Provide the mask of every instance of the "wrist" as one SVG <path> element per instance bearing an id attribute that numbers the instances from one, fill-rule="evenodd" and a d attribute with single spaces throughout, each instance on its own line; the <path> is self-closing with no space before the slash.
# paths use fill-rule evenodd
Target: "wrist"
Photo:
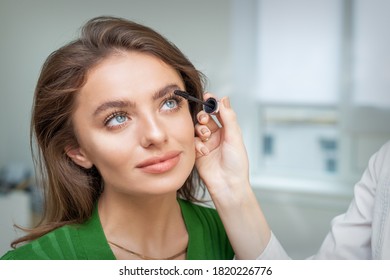
<path id="1" fill-rule="evenodd" d="M 246 181 L 239 180 L 239 181 L 227 183 L 225 182 L 218 187 L 214 188 L 209 188 L 209 192 L 212 199 L 216 207 L 219 208 L 237 209 L 237 207 L 241 207 L 247 204 L 257 203 L 257 201 L 249 181 L 245 180 Z"/>

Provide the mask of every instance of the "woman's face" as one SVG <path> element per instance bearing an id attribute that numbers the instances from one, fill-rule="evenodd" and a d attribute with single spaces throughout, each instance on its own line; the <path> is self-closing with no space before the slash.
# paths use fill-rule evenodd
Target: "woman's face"
<path id="1" fill-rule="evenodd" d="M 86 83 L 81 90 L 76 99 L 76 107 L 73 117 L 73 121 L 79 145 L 78 149 L 73 149 L 67 152 L 74 162 L 85 168 L 90 168 L 93 164 L 99 170 L 103 178 L 105 190 L 131 194 L 164 194 L 170 192 L 174 192 L 182 186 L 193 168 L 195 160 L 194 128 L 187 101 L 173 94 L 175 89 L 185 90 L 182 79 L 175 70 L 154 56 L 136 52 L 128 52 L 110 56 L 89 72 Z"/>

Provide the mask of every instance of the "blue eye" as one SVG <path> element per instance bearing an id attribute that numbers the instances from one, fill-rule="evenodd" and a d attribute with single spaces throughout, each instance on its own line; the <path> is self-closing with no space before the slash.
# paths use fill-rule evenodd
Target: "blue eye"
<path id="1" fill-rule="evenodd" d="M 126 117 L 121 115 L 117 116 L 115 116 L 114 119 L 117 123 L 122 123 L 126 121 Z"/>
<path id="2" fill-rule="evenodd" d="M 176 100 L 172 99 L 169 99 L 165 101 L 163 105 L 163 110 L 165 106 L 166 108 L 167 106 L 168 111 L 169 110 L 175 109 L 178 105 L 178 102 Z"/>
<path id="3" fill-rule="evenodd" d="M 173 95 L 169 96 L 164 100 L 163 101 L 162 105 L 161 110 L 169 112 L 173 112 L 177 111 L 181 108 L 181 104 L 184 99 L 172 94 Z"/>
<path id="4" fill-rule="evenodd" d="M 107 127 L 112 128 L 118 127 L 122 125 L 128 121 L 129 119 L 127 115 L 124 113 L 118 112 L 113 114 L 106 119 L 105 124 Z"/>

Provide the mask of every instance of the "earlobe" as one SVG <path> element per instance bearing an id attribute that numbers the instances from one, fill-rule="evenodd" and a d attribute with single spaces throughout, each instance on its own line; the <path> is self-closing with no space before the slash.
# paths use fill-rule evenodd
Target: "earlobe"
<path id="1" fill-rule="evenodd" d="M 65 152 L 69 158 L 71 158 L 73 162 L 82 167 L 86 169 L 88 169 L 92 168 L 93 164 L 85 154 L 81 148 L 79 147 L 66 147 L 65 150 Z"/>

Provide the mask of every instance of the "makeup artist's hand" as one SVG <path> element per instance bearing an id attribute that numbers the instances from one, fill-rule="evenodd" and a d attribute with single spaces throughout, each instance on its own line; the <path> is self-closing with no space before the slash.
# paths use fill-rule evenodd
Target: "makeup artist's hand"
<path id="1" fill-rule="evenodd" d="M 249 163 L 240 128 L 236 118 L 236 114 L 231 107 L 229 99 L 226 96 L 219 101 L 219 112 L 216 116 L 223 127 L 219 127 L 210 116 L 202 110 L 197 117 L 199 122 L 195 127 L 197 136 L 195 142 L 197 153 L 196 166 L 200 176 L 206 185 L 211 197 L 224 225 L 226 231 L 235 253 L 236 259 L 256 259 L 264 249 L 270 240 L 271 232 L 269 227 L 250 185 L 249 176 Z M 206 99 L 213 96 L 210 94 L 205 94 L 203 99 Z"/>
<path id="2" fill-rule="evenodd" d="M 236 187 L 242 188 L 245 185 L 249 185 L 249 167 L 247 153 L 243 141 L 241 131 L 236 118 L 236 115 L 230 105 L 229 97 L 224 97 L 219 102 L 219 112 L 216 116 L 222 125 L 221 129 L 210 115 L 203 111 L 199 112 L 197 117 L 198 123 L 196 126 L 196 133 L 198 137 L 196 141 L 197 156 L 196 165 L 202 179 L 206 184 L 210 193 L 215 196 L 222 191 L 225 195 L 228 194 L 226 188 L 234 188 L 229 190 L 235 192 Z M 210 97 L 214 97 L 209 93 L 204 94 L 204 100 Z"/>

